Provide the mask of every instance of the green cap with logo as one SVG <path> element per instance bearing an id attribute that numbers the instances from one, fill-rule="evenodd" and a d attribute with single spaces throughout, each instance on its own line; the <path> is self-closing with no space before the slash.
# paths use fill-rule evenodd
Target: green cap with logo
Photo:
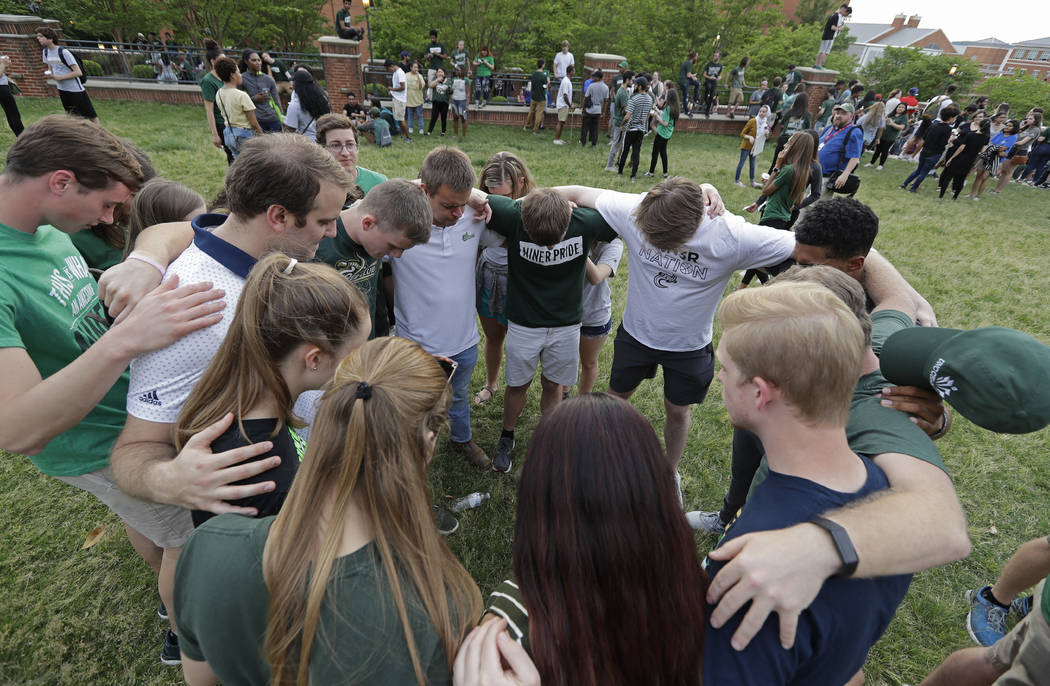
<path id="1" fill-rule="evenodd" d="M 962 415 L 977 425 L 995 432 L 1020 434 L 1036 431 L 1050 423 L 1050 347 L 1022 332 L 1002 327 L 988 327 L 968 331 L 931 327 L 917 327 L 896 332 L 886 340 L 880 358 L 881 370 L 886 379 L 896 384 L 931 388 Z"/>

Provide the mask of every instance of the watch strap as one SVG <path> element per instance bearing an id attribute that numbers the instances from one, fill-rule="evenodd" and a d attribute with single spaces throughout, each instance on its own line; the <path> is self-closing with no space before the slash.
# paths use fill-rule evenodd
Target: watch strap
<path id="1" fill-rule="evenodd" d="M 850 577 L 855 571 L 859 562 L 859 558 L 847 532 L 840 524 L 821 516 L 817 516 L 808 521 L 824 529 L 830 534 L 842 562 L 842 567 L 835 577 Z"/>

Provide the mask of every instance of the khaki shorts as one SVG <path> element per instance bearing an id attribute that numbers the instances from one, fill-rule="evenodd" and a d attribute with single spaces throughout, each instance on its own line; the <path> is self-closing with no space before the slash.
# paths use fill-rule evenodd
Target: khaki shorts
<path id="1" fill-rule="evenodd" d="M 183 547 L 193 529 L 190 511 L 180 507 L 149 502 L 127 494 L 118 487 L 113 479 L 111 469 L 108 467 L 78 476 L 61 476 L 55 478 L 92 494 L 123 520 L 127 524 L 148 538 L 157 546 L 166 549 Z"/>
<path id="2" fill-rule="evenodd" d="M 534 377 L 538 366 L 542 363 L 542 376 L 549 381 L 570 387 L 576 383 L 579 355 L 580 325 L 545 328 L 526 327 L 509 322 L 505 345 L 505 378 L 507 386 L 518 387 L 529 384 Z"/>
<path id="3" fill-rule="evenodd" d="M 406 103 L 393 98 L 392 105 L 392 109 L 394 120 L 397 122 L 405 122 L 406 107 Z"/>
<path id="4" fill-rule="evenodd" d="M 1050 626 L 1043 615 L 1042 600 L 1043 590 L 1046 580 L 1037 585 L 1034 592 L 1034 604 L 1029 614 L 1023 619 L 1005 636 L 988 649 L 988 655 L 991 662 L 997 669 L 1006 671 L 994 682 L 994 686 L 1045 686 L 1050 683 Z"/>
<path id="5" fill-rule="evenodd" d="M 565 106 L 557 108 L 557 116 L 559 122 L 565 122 L 568 120 L 570 108 Z"/>
<path id="6" fill-rule="evenodd" d="M 741 104 L 744 102 L 744 98 L 742 89 L 738 88 L 730 88 L 729 95 L 728 105 L 732 106 L 737 104 Z"/>

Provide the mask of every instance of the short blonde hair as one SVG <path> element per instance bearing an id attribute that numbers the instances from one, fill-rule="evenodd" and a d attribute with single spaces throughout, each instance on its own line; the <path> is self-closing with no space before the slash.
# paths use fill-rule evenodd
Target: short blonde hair
<path id="1" fill-rule="evenodd" d="M 739 368 L 742 376 L 748 379 L 760 377 L 776 386 L 804 422 L 815 425 L 845 425 L 849 415 L 851 395 L 860 375 L 864 350 L 864 338 L 858 319 L 835 294 L 824 286 L 813 283 L 782 283 L 735 292 L 724 300 L 719 309 L 719 319 L 724 328 L 720 346 Z"/>

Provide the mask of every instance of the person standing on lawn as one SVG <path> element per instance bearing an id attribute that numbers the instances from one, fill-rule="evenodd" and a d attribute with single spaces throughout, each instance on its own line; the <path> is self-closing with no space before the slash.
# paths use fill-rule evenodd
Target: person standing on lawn
<path id="1" fill-rule="evenodd" d="M 553 73 L 554 79 L 561 83 L 561 81 L 566 75 L 568 67 L 574 67 L 575 63 L 573 54 L 569 50 L 569 42 L 565 39 L 562 43 L 560 52 L 555 54 L 553 62 Z M 561 106 L 556 104 L 556 107 Z"/>
<path id="2" fill-rule="evenodd" d="M 952 200 L 957 199 L 974 164 L 978 154 L 990 143 L 986 123 L 986 114 L 984 110 L 978 110 L 971 121 L 961 127 L 953 145 L 948 149 L 945 155 L 945 165 L 938 182 L 940 190 L 939 198 L 943 198 L 950 183 L 953 189 Z"/>
<path id="3" fill-rule="evenodd" d="M 594 71 L 592 81 L 585 89 L 583 120 L 580 137 L 581 146 L 585 146 L 589 136 L 591 147 L 596 147 L 598 139 L 599 122 L 605 111 L 605 106 L 609 93 L 609 87 L 604 83 L 602 71 L 599 69 Z"/>
<path id="4" fill-rule="evenodd" d="M 622 149 L 626 131 L 624 127 L 625 115 L 633 87 L 634 72 L 629 70 L 624 73 L 624 79 L 617 91 L 611 105 L 610 127 L 611 139 L 609 144 L 610 150 L 604 171 L 611 172 L 616 171 L 615 163 Z"/>
<path id="5" fill-rule="evenodd" d="M 919 154 L 919 162 L 917 167 L 905 180 L 899 187 L 902 191 L 906 189 L 913 193 L 917 192 L 920 185 L 935 167 L 946 147 L 952 132 L 953 124 L 959 113 L 959 108 L 953 104 L 947 106 L 941 111 L 940 118 L 931 124 L 926 133 L 923 146 Z M 910 182 L 912 184 L 911 188 L 906 188 Z"/>
<path id="6" fill-rule="evenodd" d="M 562 145 L 565 143 L 561 138 L 563 128 L 570 115 L 573 108 L 573 89 L 571 78 L 574 73 L 574 66 L 570 65 L 565 68 L 565 74 L 561 77 L 557 95 L 557 112 L 558 120 L 555 132 L 553 143 L 557 145 Z"/>
<path id="7" fill-rule="evenodd" d="M 265 133 L 278 133 L 282 131 L 282 112 L 280 108 L 280 99 L 275 80 L 262 72 L 262 59 L 257 52 L 246 49 L 242 55 L 242 60 L 239 66 L 242 73 L 243 87 L 255 105 L 255 114 L 261 128 Z"/>
<path id="8" fill-rule="evenodd" d="M 215 70 L 215 61 L 224 55 L 223 51 L 214 40 L 208 39 L 205 43 L 205 52 L 204 61 L 209 70 L 200 81 L 200 88 L 213 145 L 224 150 L 228 164 L 232 164 L 233 158 L 232 151 L 225 145 L 224 131 L 226 124 L 216 100 L 216 94 L 223 86 L 223 81 L 217 74 Z"/>
<path id="9" fill-rule="evenodd" d="M 680 114 L 680 109 L 677 91 L 673 88 L 673 84 L 669 80 L 666 92 L 666 100 L 662 111 L 653 115 L 655 119 L 655 136 L 653 142 L 650 169 L 645 175 L 653 178 L 658 156 L 662 164 L 663 178 L 668 178 L 668 169 L 667 146 L 670 138 L 673 133 L 675 124 Z"/>
<path id="10" fill-rule="evenodd" d="M 647 129 L 648 117 L 654 101 L 648 91 L 648 79 L 642 75 L 633 79 L 634 93 L 628 103 L 624 117 L 625 136 L 617 170 L 618 176 L 622 178 L 623 171 L 629 150 L 631 155 L 631 172 L 630 181 L 635 182 L 638 166 L 642 141 Z"/>
<path id="11" fill-rule="evenodd" d="M 818 145 L 819 159 L 826 181 L 826 189 L 832 192 L 836 189 L 844 188 L 850 176 L 859 163 L 863 150 L 863 134 L 861 128 L 852 124 L 854 109 L 853 105 L 847 102 L 833 106 L 831 123 L 821 131 Z"/>

